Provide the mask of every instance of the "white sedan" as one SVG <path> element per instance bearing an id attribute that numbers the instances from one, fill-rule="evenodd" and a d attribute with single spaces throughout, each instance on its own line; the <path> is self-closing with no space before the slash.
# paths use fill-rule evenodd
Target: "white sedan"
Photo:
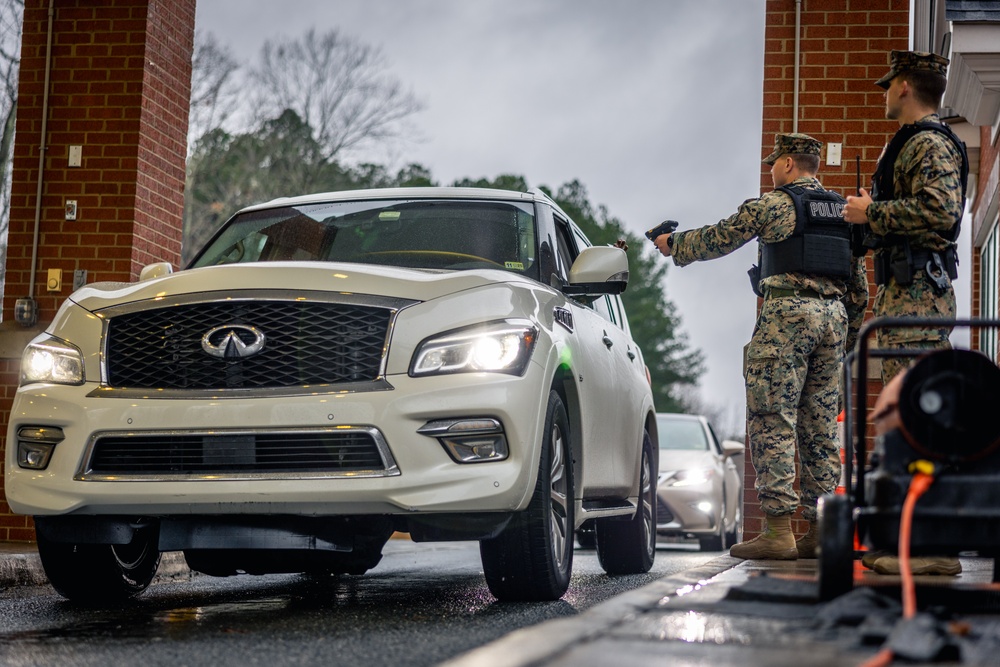
<path id="1" fill-rule="evenodd" d="M 659 448 L 659 473 L 657 493 L 657 534 L 666 537 L 697 539 L 703 551 L 722 551 L 742 539 L 743 475 L 742 457 L 745 445 L 735 441 L 720 441 L 708 421 L 702 416 L 659 412 L 657 416 Z"/>

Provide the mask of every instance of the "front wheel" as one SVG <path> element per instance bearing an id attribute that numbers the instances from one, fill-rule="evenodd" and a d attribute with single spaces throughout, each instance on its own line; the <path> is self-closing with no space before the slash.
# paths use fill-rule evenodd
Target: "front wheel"
<path id="1" fill-rule="evenodd" d="M 574 516 L 573 499 L 573 476 L 568 419 L 564 405 L 558 393 L 550 391 L 543 433 L 536 487 L 526 510 L 517 514 L 498 537 L 480 541 L 480 549 L 484 573 L 490 592 L 500 601 L 547 601 L 559 599 L 568 588 L 572 568 Z"/>
<path id="2" fill-rule="evenodd" d="M 648 572 L 654 563 L 656 542 L 656 474 L 653 468 L 653 451 L 649 434 L 644 430 L 643 435 L 640 486 L 637 511 L 631 520 L 625 521 L 607 518 L 597 520 L 597 548 L 600 564 L 607 574 L 638 574 Z"/>
<path id="3" fill-rule="evenodd" d="M 728 547 L 726 543 L 728 534 L 725 530 L 724 523 L 720 522 L 718 534 L 703 536 L 698 537 L 700 551 L 720 551 L 724 550 Z M 723 506 L 722 513 L 723 522 L 724 521 L 725 509 Z"/>
<path id="4" fill-rule="evenodd" d="M 37 532 L 37 545 L 42 566 L 51 584 L 59 594 L 68 599 L 81 603 L 118 602 L 137 596 L 146 589 L 154 577 L 159 564 L 161 555 L 158 549 L 158 525 L 144 525 L 136 528 L 132 541 L 127 544 L 79 544 L 55 542 L 47 538 L 42 530 Z"/>

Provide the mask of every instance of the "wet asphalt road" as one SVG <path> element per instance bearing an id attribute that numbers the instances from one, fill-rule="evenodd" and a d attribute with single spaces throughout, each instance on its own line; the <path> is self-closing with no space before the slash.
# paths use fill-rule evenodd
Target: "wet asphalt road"
<path id="1" fill-rule="evenodd" d="M 15 589 L 0 593 L 0 664 L 25 666 L 194 665 L 351 665 L 412 667 L 434 665 L 514 631 L 550 619 L 574 615 L 601 601 L 702 563 L 720 554 L 699 552 L 687 546 L 660 548 L 650 574 L 610 578 L 602 572 L 595 551 L 577 549 L 574 558 L 574 573 L 569 592 L 559 602 L 498 604 L 490 595 L 483 579 L 476 543 L 415 544 L 407 540 L 391 540 L 381 563 L 363 576 L 319 579 L 290 575 L 218 578 L 199 576 L 189 580 L 156 584 L 127 607 L 87 608 L 67 602 L 47 587 Z"/>

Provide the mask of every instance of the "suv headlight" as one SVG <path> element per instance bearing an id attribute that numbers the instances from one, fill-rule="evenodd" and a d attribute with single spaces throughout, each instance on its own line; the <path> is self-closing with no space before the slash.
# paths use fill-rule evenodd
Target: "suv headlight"
<path id="1" fill-rule="evenodd" d="M 29 342 L 22 355 L 20 386 L 35 383 L 47 383 L 79 385 L 84 383 L 84 368 L 82 352 L 75 346 L 63 340 L 50 336 Z"/>
<path id="2" fill-rule="evenodd" d="M 537 337 L 537 330 L 531 323 L 514 321 L 494 322 L 445 333 L 425 340 L 417 347 L 410 369 L 410 376 L 472 372 L 496 372 L 517 375 L 523 375 Z"/>

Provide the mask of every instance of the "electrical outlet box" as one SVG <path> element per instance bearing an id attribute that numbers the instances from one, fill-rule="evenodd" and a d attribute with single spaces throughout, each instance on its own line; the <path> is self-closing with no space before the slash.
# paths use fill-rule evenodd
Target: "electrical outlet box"
<path id="1" fill-rule="evenodd" d="M 84 286 L 87 282 L 87 270 L 81 269 L 74 270 L 73 285 L 74 292 Z"/>
<path id="2" fill-rule="evenodd" d="M 68 167 L 82 167 L 82 145 L 69 145 L 68 160 Z"/>
<path id="3" fill-rule="evenodd" d="M 842 158 L 842 143 L 827 143 L 827 166 L 840 166 Z"/>
<path id="4" fill-rule="evenodd" d="M 67 200 L 65 204 L 65 220 L 77 220 L 77 200 Z"/>

